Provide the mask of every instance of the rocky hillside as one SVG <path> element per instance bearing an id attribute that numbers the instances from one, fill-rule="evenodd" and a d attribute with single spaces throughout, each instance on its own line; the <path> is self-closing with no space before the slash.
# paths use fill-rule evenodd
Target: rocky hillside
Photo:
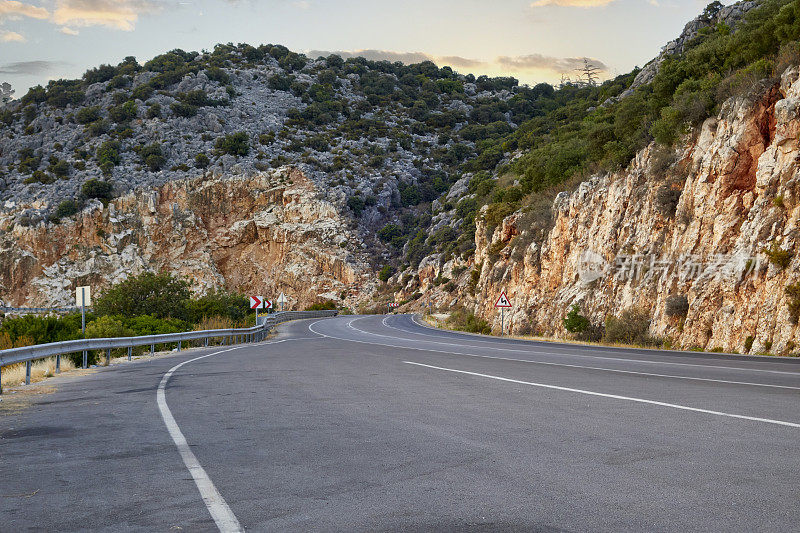
<path id="1" fill-rule="evenodd" d="M 105 204 L 93 199 L 80 214 L 59 224 L 12 225 L 10 215 L 0 218 L 0 225 L 9 229 L 0 238 L 0 286 L 7 301 L 43 306 L 68 306 L 73 300 L 71 287 L 85 285 L 100 287 L 146 270 L 166 270 L 193 279 L 197 291 L 220 287 L 255 288 L 267 295 L 290 294 L 294 305 L 302 307 L 327 298 L 353 304 L 358 290 L 372 292 L 375 281 L 357 233 L 350 228 L 350 224 L 301 171 L 284 169 L 254 175 L 219 178 L 203 177 L 173 181 L 146 192 L 128 193 Z"/>
<path id="2" fill-rule="evenodd" d="M 389 301 L 402 302 L 406 310 L 421 310 L 428 304 L 443 312 L 473 313 L 499 331 L 499 318 L 492 305 L 503 289 L 512 299 L 507 331 L 569 337 L 562 320 L 570 309 L 584 317 L 591 335 L 601 335 L 607 319 L 634 311 L 649 324 L 649 340 L 687 348 L 793 352 L 799 341 L 800 279 L 795 253 L 798 207 L 800 16 L 800 0 L 749 0 L 726 7 L 713 3 L 647 66 L 598 85 L 586 80 L 554 86 L 519 87 L 515 79 L 466 76 L 428 63 L 408 66 L 333 56 L 311 60 L 279 46 L 220 45 L 211 53 L 171 51 L 140 66 L 134 59 L 88 71 L 82 80 L 52 82 L 0 111 L 0 168 L 5 203 L 1 217 L 0 300 L 15 305 L 67 304 L 77 283 L 101 287 L 137 271 L 167 269 L 194 278 L 196 290 L 223 286 L 235 290 L 293 294 L 299 306 L 329 298 L 354 309 L 381 308 Z"/>

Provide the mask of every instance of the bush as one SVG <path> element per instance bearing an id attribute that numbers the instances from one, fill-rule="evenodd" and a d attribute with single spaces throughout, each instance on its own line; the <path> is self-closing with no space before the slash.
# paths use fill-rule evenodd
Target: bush
<path id="1" fill-rule="evenodd" d="M 109 115 L 112 120 L 117 123 L 122 123 L 127 122 L 136 118 L 138 111 L 137 104 L 133 101 L 128 101 L 121 105 L 114 107 L 109 110 Z"/>
<path id="2" fill-rule="evenodd" d="M 203 296 L 189 300 L 187 304 L 188 316 L 188 320 L 194 323 L 199 323 L 202 319 L 215 317 L 228 318 L 235 323 L 241 323 L 245 321 L 249 312 L 249 303 L 247 298 L 241 294 L 231 293 L 221 290 L 216 290 L 207 293 Z"/>
<path id="3" fill-rule="evenodd" d="M 388 281 L 390 277 L 394 274 L 395 270 L 391 265 L 385 265 L 380 271 L 378 276 L 381 281 L 386 282 Z"/>
<path id="4" fill-rule="evenodd" d="M 86 125 L 98 121 L 101 117 L 100 110 L 100 106 L 95 106 L 91 107 L 85 107 L 80 109 L 76 112 L 74 116 L 77 123 L 82 125 Z"/>
<path id="5" fill-rule="evenodd" d="M 162 114 L 162 109 L 160 104 L 157 102 L 149 106 L 146 115 L 148 119 L 160 118 Z"/>
<path id="6" fill-rule="evenodd" d="M 86 325 L 86 338 L 102 338 L 129 337 L 134 335 L 133 331 L 125 326 L 121 320 L 111 316 L 101 316 Z"/>
<path id="7" fill-rule="evenodd" d="M 217 140 L 215 147 L 222 152 L 228 154 L 235 156 L 246 156 L 249 152 L 249 139 L 247 133 L 243 132 L 240 132 L 229 135 L 227 135 Z"/>
<path id="8" fill-rule="evenodd" d="M 356 217 L 360 216 L 365 206 L 365 200 L 359 196 L 350 196 L 347 201 L 347 206 L 353 213 Z"/>
<path id="9" fill-rule="evenodd" d="M 622 311 L 619 317 L 608 317 L 606 321 L 604 339 L 606 342 L 647 346 L 656 345 L 661 342 L 649 335 L 650 319 L 648 313 L 644 309 L 629 308 Z"/>
<path id="10" fill-rule="evenodd" d="M 195 157 L 195 167 L 200 169 L 204 169 L 208 167 L 210 163 L 210 160 L 206 154 L 202 153 L 198 153 Z"/>
<path id="11" fill-rule="evenodd" d="M 753 336 L 749 336 L 745 339 L 744 348 L 745 353 L 749 353 L 752 348 L 754 341 L 755 340 Z"/>
<path id="12" fill-rule="evenodd" d="M 689 308 L 688 298 L 684 295 L 675 295 L 672 295 L 667 298 L 665 304 L 665 314 L 670 317 L 684 317 L 688 314 Z"/>
<path id="13" fill-rule="evenodd" d="M 163 154 L 163 151 L 160 144 L 156 142 L 149 145 L 140 147 L 137 150 L 138 154 L 142 161 L 148 168 L 150 170 L 155 172 L 161 169 L 167 161 Z"/>
<path id="14" fill-rule="evenodd" d="M 800 282 L 785 286 L 785 292 L 789 299 L 787 304 L 789 308 L 790 318 L 790 322 L 793 324 L 797 324 L 800 317 Z"/>
<path id="15" fill-rule="evenodd" d="M 54 215 L 58 219 L 68 217 L 78 213 L 81 209 L 81 205 L 76 200 L 72 199 L 73 200 L 66 200 L 61 202 L 56 209 Z"/>
<path id="16" fill-rule="evenodd" d="M 769 262 L 782 269 L 788 267 L 791 261 L 792 253 L 788 250 L 783 250 L 780 246 L 777 241 L 772 241 L 770 247 L 762 250 L 768 257 Z"/>
<path id="17" fill-rule="evenodd" d="M 114 166 L 121 164 L 121 154 L 120 156 L 121 145 L 118 141 L 110 140 L 101 144 L 96 151 L 96 158 L 99 166 L 105 175 L 110 174 Z"/>
<path id="18" fill-rule="evenodd" d="M 96 179 L 92 179 L 83 183 L 81 190 L 83 195 L 89 198 L 104 200 L 109 200 L 113 198 L 113 185 L 107 181 L 104 181 Z"/>
<path id="19" fill-rule="evenodd" d="M 170 108 L 175 115 L 180 117 L 189 118 L 195 116 L 197 113 L 198 108 L 196 106 L 183 102 L 175 102 L 170 105 Z"/>
<path id="20" fill-rule="evenodd" d="M 338 308 L 335 301 L 331 300 L 327 300 L 325 301 L 316 303 L 306 308 L 307 311 L 328 310 L 334 310 Z"/>
<path id="21" fill-rule="evenodd" d="M 580 314 L 580 309 L 577 304 L 573 304 L 570 311 L 563 320 L 564 327 L 569 332 L 578 334 L 587 331 L 591 324 L 589 320 L 584 316 Z"/>
<path id="22" fill-rule="evenodd" d="M 114 285 L 101 294 L 95 303 L 94 310 L 99 315 L 120 315 L 128 317 L 149 314 L 157 318 L 177 318 L 185 321 L 188 316 L 187 305 L 190 297 L 189 284 L 186 280 L 176 278 L 168 273 L 155 274 L 146 272 Z"/>
<path id="23" fill-rule="evenodd" d="M 486 320 L 480 319 L 473 312 L 468 312 L 464 309 L 455 309 L 448 318 L 447 322 L 450 327 L 456 330 L 487 335 L 491 335 L 491 328 Z"/>

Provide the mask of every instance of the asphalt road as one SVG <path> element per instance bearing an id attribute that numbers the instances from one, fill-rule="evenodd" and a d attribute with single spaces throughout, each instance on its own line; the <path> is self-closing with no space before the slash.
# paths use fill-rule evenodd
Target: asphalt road
<path id="1" fill-rule="evenodd" d="M 0 417 L 0 531 L 173 531 L 253 530 L 264 531 L 797 531 L 800 519 L 800 366 L 794 360 L 616 349 L 481 337 L 429 329 L 405 315 L 346 317 L 284 324 L 280 336 L 262 344 L 189 351 L 101 370 L 92 376 L 58 378 L 55 393 L 34 396 L 30 408 Z"/>

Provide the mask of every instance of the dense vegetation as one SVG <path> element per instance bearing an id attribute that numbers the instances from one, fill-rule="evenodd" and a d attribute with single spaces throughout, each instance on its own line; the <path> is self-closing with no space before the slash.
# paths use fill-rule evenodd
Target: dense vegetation
<path id="1" fill-rule="evenodd" d="M 166 273 L 157 274 L 143 273 L 112 286 L 98 297 L 92 310 L 87 315 L 86 338 L 93 338 L 161 334 L 188 331 L 210 319 L 216 319 L 229 327 L 245 326 L 250 316 L 248 302 L 244 296 L 223 291 L 212 291 L 201 297 L 192 296 L 189 282 Z M 0 349 L 83 338 L 80 313 L 74 313 L 62 317 L 29 315 L 4 319 L 0 325 Z M 75 363 L 80 364 L 81 355 L 77 353 Z M 93 361 L 99 354 L 92 354 Z"/>
<path id="2" fill-rule="evenodd" d="M 413 265 L 425 254 L 435 250 L 444 252 L 446 257 L 453 253 L 470 254 L 473 248 L 474 220 L 481 206 L 489 204 L 484 220 L 491 231 L 503 218 L 520 209 L 524 212 L 523 226 L 529 227 L 530 239 L 543 234 L 550 217 L 549 210 L 554 194 L 565 187 L 566 183 L 579 181 L 592 173 L 613 171 L 625 167 L 637 152 L 652 141 L 668 147 L 714 113 L 728 97 L 735 95 L 762 94 L 788 65 L 800 63 L 800 1 L 766 0 L 761 6 L 749 12 L 734 32 L 724 24 L 711 24 L 722 5 L 718 2 L 711 3 L 702 15 L 709 23 L 681 54 L 666 59 L 652 83 L 638 88 L 630 95 L 619 100 L 615 97 L 629 86 L 638 71 L 623 75 L 597 86 L 590 84 L 565 84 L 557 90 L 547 85 L 514 88 L 514 97 L 493 107 L 499 112 L 510 111 L 513 117 L 526 118 L 516 129 L 489 112 L 479 125 L 470 125 L 458 131 L 458 138 L 475 140 L 475 155 L 461 164 L 458 170 L 474 172 L 467 191 L 475 196 L 442 207 L 460 221 L 455 237 L 449 227 L 421 242 L 414 243 L 416 234 L 389 224 L 378 236 L 386 242 L 399 246 L 410 240 L 412 244 L 406 250 L 406 263 Z M 677 200 L 666 197 L 672 190 L 665 186 L 664 211 Z M 507 161 L 509 153 L 520 153 L 520 157 Z"/>

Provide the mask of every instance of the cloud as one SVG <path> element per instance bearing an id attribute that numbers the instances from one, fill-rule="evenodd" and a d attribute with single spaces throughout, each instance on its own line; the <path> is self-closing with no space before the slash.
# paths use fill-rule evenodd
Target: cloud
<path id="1" fill-rule="evenodd" d="M 156 12 L 161 9 L 161 5 L 151 0 L 56 0 L 56 4 L 52 19 L 54 23 L 64 26 L 77 27 L 99 26 L 126 31 L 133 31 L 139 15 Z"/>
<path id="2" fill-rule="evenodd" d="M 531 7 L 541 7 L 553 5 L 556 6 L 589 8 L 605 6 L 615 1 L 616 0 L 538 0 L 530 4 Z"/>
<path id="3" fill-rule="evenodd" d="M 466 58 L 459 56 L 441 56 L 436 58 L 435 62 L 438 64 L 459 68 L 473 68 L 483 66 L 487 63 L 474 59 Z"/>
<path id="4" fill-rule="evenodd" d="M 39 19 L 47 19 L 50 15 L 47 9 L 20 2 L 16 0 L 0 0 L 0 21 L 7 19 L 15 20 L 24 17 Z"/>
<path id="5" fill-rule="evenodd" d="M 398 52 L 385 50 L 367 49 L 347 51 L 333 51 L 311 50 L 306 52 L 307 56 L 313 58 L 335 54 L 340 56 L 344 59 L 359 57 L 363 57 L 369 60 L 376 61 L 386 60 L 392 62 L 398 61 L 406 64 L 419 63 L 425 61 L 433 60 L 432 56 L 419 52 Z"/>
<path id="6" fill-rule="evenodd" d="M 80 34 L 79 33 L 78 31 L 71 28 L 64 26 L 66 27 L 61 27 L 59 31 L 64 34 L 72 36 L 76 36 Z"/>
<path id="7" fill-rule="evenodd" d="M 20 34 L 16 32 L 10 31 L 0 30 L 0 42 L 24 42 L 26 41 L 25 37 Z"/>
<path id="8" fill-rule="evenodd" d="M 557 73 L 571 72 L 583 67 L 585 58 L 581 57 L 562 58 L 547 56 L 540 54 L 531 54 L 522 56 L 500 56 L 495 60 L 499 65 L 512 71 L 541 70 L 545 70 Z M 605 72 L 608 68 L 604 63 L 595 59 L 587 58 L 590 64 Z"/>
<path id="9" fill-rule="evenodd" d="M 301 0 L 293 2 L 294 7 L 295 7 L 302 10 L 309 10 L 311 6 L 310 2 L 306 0 Z"/>
<path id="10" fill-rule="evenodd" d="M 65 65 L 65 62 L 57 61 L 36 60 L 38 61 L 26 61 L 9 63 L 4 65 L 0 65 L 0 74 L 15 75 L 41 75 L 59 69 Z"/>

